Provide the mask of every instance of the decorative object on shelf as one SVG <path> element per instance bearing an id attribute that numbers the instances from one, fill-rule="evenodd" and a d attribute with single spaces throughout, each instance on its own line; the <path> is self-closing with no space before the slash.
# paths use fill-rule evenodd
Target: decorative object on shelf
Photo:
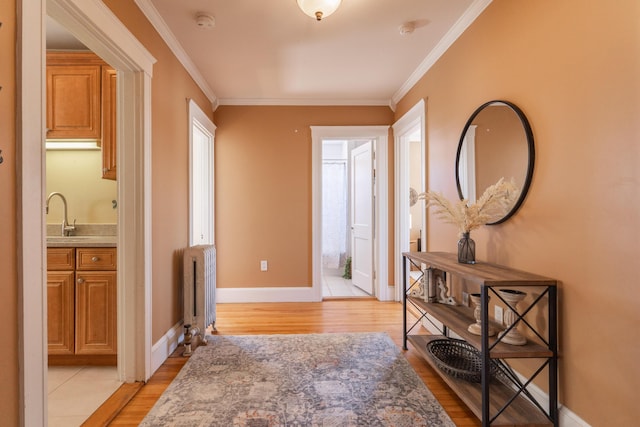
<path id="1" fill-rule="evenodd" d="M 463 199 L 453 204 L 440 193 L 431 190 L 418 194 L 418 199 L 425 199 L 428 207 L 433 206 L 437 207 L 435 213 L 438 218 L 457 226 L 463 241 L 466 237 L 468 245 L 459 245 L 459 262 L 475 264 L 475 243 L 469 237 L 471 231 L 481 226 L 492 222 L 504 216 L 505 212 L 512 207 L 514 201 L 520 193 L 513 180 L 507 180 L 500 178 L 495 184 L 487 188 L 483 194 L 476 202 L 469 204 L 469 200 Z M 460 249 L 464 249 L 465 253 L 460 253 Z M 470 249 L 473 242 L 473 251 Z M 473 252 L 473 257 L 469 256 Z"/>
<path id="2" fill-rule="evenodd" d="M 477 293 L 474 293 L 469 295 L 471 301 L 474 306 L 474 318 L 476 319 L 476 323 L 469 325 L 468 330 L 471 333 L 477 335 L 482 335 L 482 322 L 481 311 L 482 313 L 481 304 L 481 294 Z M 489 326 L 489 336 L 493 336 L 496 334 L 496 330 L 493 327 Z"/>
<path id="3" fill-rule="evenodd" d="M 314 18 L 319 21 L 335 12 L 338 8 L 340 6 L 341 0 L 297 0 L 297 3 L 301 10 L 307 15 Z"/>
<path id="4" fill-rule="evenodd" d="M 429 298 L 429 302 L 436 302 L 444 304 L 453 305 L 457 305 L 454 297 L 450 296 L 447 282 L 445 274 L 443 271 L 435 269 L 430 269 L 430 283 L 429 288 L 430 292 L 433 292 L 433 298 Z"/>
<path id="5" fill-rule="evenodd" d="M 430 341 L 426 346 L 428 353 L 436 365 L 440 369 L 449 375 L 468 381 L 477 383 L 481 382 L 482 359 L 479 351 L 470 344 L 463 340 L 453 339 L 438 339 Z M 496 361 L 492 360 L 489 371 L 491 378 L 495 378 L 502 370 Z"/>
<path id="6" fill-rule="evenodd" d="M 475 244 L 474 240 L 470 238 L 470 233 L 463 233 L 462 236 L 458 242 L 458 262 L 461 263 L 471 264 L 475 264 Z"/>
<path id="7" fill-rule="evenodd" d="M 504 320 L 507 327 L 505 330 L 500 333 L 500 337 L 503 342 L 514 345 L 523 345 L 527 343 L 526 339 L 517 329 L 518 318 L 517 311 L 517 304 L 524 299 L 527 294 L 521 291 L 512 289 L 501 289 L 499 292 L 500 296 L 505 300 L 508 306 L 504 316 Z"/>

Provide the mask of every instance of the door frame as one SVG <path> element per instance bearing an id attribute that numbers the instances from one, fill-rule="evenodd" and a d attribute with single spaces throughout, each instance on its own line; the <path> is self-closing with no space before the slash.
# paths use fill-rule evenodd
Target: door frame
<path id="1" fill-rule="evenodd" d="M 19 413 L 21 425 L 47 425 L 47 400 L 46 277 L 46 238 L 44 213 L 46 73 L 45 16 L 50 15 L 67 28 L 89 48 L 118 70 L 117 138 L 122 142 L 117 152 L 117 175 L 119 204 L 118 219 L 118 371 L 120 379 L 127 382 L 146 381 L 151 375 L 151 83 L 153 64 L 156 60 L 100 0 L 18 0 L 17 94 L 18 116 L 17 141 L 18 227 L 18 278 L 19 300 L 18 308 L 20 373 Z"/>
<path id="2" fill-rule="evenodd" d="M 402 252 L 408 251 L 410 246 L 408 233 L 402 232 L 409 229 L 409 217 L 410 213 L 409 192 L 403 190 L 409 188 L 409 164 L 410 142 L 408 137 L 416 127 L 420 125 L 421 135 L 420 139 L 421 153 L 421 178 L 422 188 L 418 189 L 418 193 L 426 191 L 426 136 L 425 115 L 426 107 L 424 99 L 421 99 L 399 119 L 392 125 L 394 132 L 395 182 L 395 199 L 394 203 L 395 221 L 394 234 L 395 238 L 394 247 L 394 276 L 396 285 L 395 301 L 401 301 L 403 297 L 402 280 L 403 267 L 402 262 Z M 421 235 L 422 251 L 426 250 L 427 242 L 426 209 L 422 219 Z"/>
<path id="3" fill-rule="evenodd" d="M 381 301 L 393 300 L 393 292 L 389 285 L 388 276 L 388 257 L 389 253 L 388 238 L 388 150 L 389 125 L 380 126 L 311 126 L 312 138 L 312 292 L 315 301 L 322 301 L 322 142 L 326 139 L 370 139 L 375 140 L 375 159 L 376 177 L 374 211 L 375 222 L 374 241 L 374 291 L 377 298 Z"/>
<path id="4" fill-rule="evenodd" d="M 215 171 L 214 167 L 215 163 L 214 159 L 215 135 L 216 126 L 193 99 L 188 99 L 189 125 L 189 246 L 194 245 L 194 203 L 196 198 L 195 185 L 194 180 L 198 178 L 194 176 L 194 126 L 198 126 L 211 137 L 211 145 L 208 158 L 206 160 L 209 176 L 209 187 L 210 191 L 207 192 L 206 209 L 209 218 L 210 226 L 205 240 L 210 244 L 215 244 Z"/>

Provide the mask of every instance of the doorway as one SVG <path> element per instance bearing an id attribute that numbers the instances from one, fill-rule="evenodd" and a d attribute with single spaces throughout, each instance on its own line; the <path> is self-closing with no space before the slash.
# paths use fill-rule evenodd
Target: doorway
<path id="1" fill-rule="evenodd" d="M 127 201 L 118 208 L 117 246 L 119 251 L 117 272 L 118 324 L 118 379 L 125 382 L 144 381 L 151 376 L 151 331 L 150 318 L 151 294 L 150 159 L 150 132 L 151 78 L 154 59 L 113 15 L 103 2 L 96 0 L 73 2 L 58 0 L 21 0 L 18 17 L 20 45 L 18 49 L 19 75 L 18 99 L 22 126 L 18 132 L 18 145 L 23 149 L 19 165 L 21 207 L 19 225 L 20 299 L 20 334 L 36 338 L 22 341 L 20 351 L 22 393 L 20 397 L 21 417 L 24 425 L 46 425 L 47 413 L 47 365 L 46 326 L 45 259 L 44 192 L 44 104 L 46 100 L 44 88 L 44 16 L 49 15 L 73 33 L 81 41 L 118 70 L 117 94 L 118 98 L 118 141 L 122 142 L 117 154 L 119 199 Z M 124 327 L 135 323 L 136 328 Z"/>
<path id="2" fill-rule="evenodd" d="M 388 246 L 387 229 L 388 219 L 386 207 L 388 196 L 386 175 L 387 171 L 387 156 L 388 126 L 327 127 L 323 126 L 312 126 L 312 188 L 313 210 L 312 214 L 313 230 L 313 291 L 318 301 L 325 297 L 344 296 L 374 296 L 380 300 L 388 300 L 393 293 L 389 288 L 388 279 Z M 354 201 L 352 151 L 368 144 L 371 148 L 371 154 L 375 146 L 376 156 L 371 155 L 369 162 L 373 166 L 367 168 L 371 177 L 374 166 L 380 179 L 373 186 L 373 181 L 369 184 L 370 205 L 369 214 L 370 220 L 371 250 L 365 249 L 369 255 L 371 288 L 366 292 L 354 286 L 351 280 L 343 278 L 347 264 L 351 263 L 351 277 L 358 266 L 358 258 L 354 267 L 354 245 L 352 227 L 359 225 L 352 215 L 354 210 L 351 206 Z M 332 294 L 330 285 L 332 281 L 334 289 L 341 285 L 349 295 L 340 295 Z"/>
<path id="3" fill-rule="evenodd" d="M 355 223 L 354 218 L 356 201 L 357 201 L 354 176 L 357 172 L 354 166 L 363 155 L 358 153 L 363 152 L 371 152 L 373 148 L 373 141 L 324 139 L 322 143 L 322 298 L 351 297 L 367 297 L 373 294 L 372 272 L 373 266 L 370 261 L 373 256 L 373 243 L 370 238 L 356 256 L 353 249 L 363 244 L 353 244 L 357 239 L 354 232 Z M 361 215 L 371 219 L 373 207 L 371 201 L 374 186 L 370 183 L 364 185 L 363 191 L 370 204 L 363 206 Z M 370 160 L 365 159 L 365 181 L 367 175 L 371 176 L 373 166 Z"/>
<path id="4" fill-rule="evenodd" d="M 216 126 L 191 98 L 188 102 L 189 114 L 189 173 L 190 179 L 189 184 L 190 190 L 189 207 L 190 211 L 189 232 L 189 246 L 198 245 L 215 244 L 214 189 L 214 138 Z"/>
<path id="5" fill-rule="evenodd" d="M 394 254 L 396 260 L 394 273 L 396 284 L 402 284 L 402 253 L 409 251 L 426 251 L 426 209 L 424 200 L 415 201 L 415 196 L 420 193 L 426 191 L 426 155 L 425 132 L 425 100 L 421 100 L 393 125 L 395 142 L 395 228 L 395 250 Z M 396 300 L 401 301 L 403 294 L 402 286 L 396 286 Z"/>

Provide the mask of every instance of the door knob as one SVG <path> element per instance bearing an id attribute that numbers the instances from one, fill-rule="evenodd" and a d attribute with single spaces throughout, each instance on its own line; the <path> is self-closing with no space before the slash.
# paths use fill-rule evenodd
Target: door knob
<path id="1" fill-rule="evenodd" d="M 78 284 L 82 284 L 86 281 L 82 278 L 78 278 L 77 281 Z"/>

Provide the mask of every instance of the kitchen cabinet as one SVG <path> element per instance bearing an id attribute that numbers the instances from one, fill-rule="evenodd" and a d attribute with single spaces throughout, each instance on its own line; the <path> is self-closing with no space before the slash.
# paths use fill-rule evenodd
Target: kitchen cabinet
<path id="1" fill-rule="evenodd" d="M 47 52 L 47 82 L 47 139 L 101 139 L 101 134 L 101 77 L 103 61 L 93 53 L 85 52 Z"/>
<path id="2" fill-rule="evenodd" d="M 102 66 L 102 129 L 102 177 L 105 179 L 116 180 L 116 98 L 116 70 L 108 66 Z"/>
<path id="3" fill-rule="evenodd" d="M 90 52 L 63 52 L 49 51 L 47 55 L 47 140 L 97 140 L 102 150 L 102 178 L 116 180 L 116 111 L 117 107 L 116 96 L 116 71 L 96 55 Z"/>
<path id="4" fill-rule="evenodd" d="M 74 302 L 75 280 L 75 250 L 71 248 L 49 248 L 47 252 L 47 304 L 48 320 L 47 324 L 48 348 L 49 354 L 68 355 L 74 355 L 74 325 L 75 317 L 74 312 L 75 306 Z"/>
<path id="5" fill-rule="evenodd" d="M 80 247 L 76 248 L 48 248 L 47 253 L 48 270 L 47 275 L 48 335 L 49 364 L 115 364 L 117 351 L 117 271 L 117 255 L 116 248 L 92 247 Z"/>

